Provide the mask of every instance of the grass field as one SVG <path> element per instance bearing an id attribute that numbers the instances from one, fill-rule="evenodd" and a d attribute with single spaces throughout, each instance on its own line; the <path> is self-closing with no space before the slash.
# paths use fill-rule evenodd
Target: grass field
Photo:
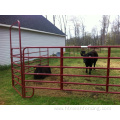
<path id="1" fill-rule="evenodd" d="M 34 96 L 31 98 L 23 98 L 12 88 L 11 75 L 11 70 L 10 66 L 6 67 L 0 67 L 0 105 L 119 105 L 120 103 L 120 94 L 93 93 L 85 92 L 66 91 L 52 90 L 36 89 L 35 92 Z M 90 83 L 105 84 L 106 82 L 106 78 L 102 78 L 84 77 L 72 77 L 64 76 L 63 78 L 65 82 L 71 82 Z M 107 87 L 101 86 L 80 85 L 71 85 L 64 84 L 64 88 L 73 89 L 93 90 L 100 91 L 105 91 Z M 64 59 L 64 66 L 81 66 L 85 67 L 85 64 L 83 63 L 83 59 Z M 74 68 L 69 69 L 65 68 L 64 70 L 64 74 L 86 75 L 85 71 L 85 69 L 72 69 Z M 60 84 L 44 83 L 41 84 L 37 83 L 27 83 L 27 85 L 33 86 L 52 87 L 59 88 Z M 107 71 L 103 69 L 95 69 L 97 70 L 92 70 L 92 75 L 106 76 L 107 72 Z M 98 59 L 96 67 L 107 67 L 107 60 L 103 59 Z M 120 60 L 116 59 L 117 60 L 113 59 L 109 62 L 111 62 L 110 67 L 115 67 L 119 68 L 120 66 Z M 111 49 L 111 56 L 114 57 L 120 57 L 120 49 Z M 61 62 L 57 59 L 50 59 L 50 66 L 59 66 Z M 98 50 L 99 57 L 107 57 L 107 49 L 102 49 L 101 52 Z M 120 76 L 120 70 L 110 70 L 110 76 Z M 59 81 L 59 77 L 57 76 L 50 76 L 45 79 L 45 80 L 54 81 Z M 109 82 L 111 84 L 120 84 L 120 80 L 119 79 L 111 78 Z M 120 92 L 120 88 L 118 87 L 109 87 L 109 90 L 113 92 Z M 69 54 L 67 53 L 63 54 L 66 56 L 81 56 L 75 51 Z M 58 68 L 52 68 L 51 71 L 56 74 L 60 72 Z M 26 79 L 31 80 L 29 79 L 33 79 L 33 75 L 26 75 Z M 30 92 L 29 88 L 28 91 Z"/>

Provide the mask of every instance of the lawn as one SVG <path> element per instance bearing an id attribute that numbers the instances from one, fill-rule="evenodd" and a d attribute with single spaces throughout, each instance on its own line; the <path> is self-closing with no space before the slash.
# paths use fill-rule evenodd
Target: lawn
<path id="1" fill-rule="evenodd" d="M 0 104 L 3 105 L 119 105 L 120 103 L 120 94 L 93 93 L 89 92 L 84 92 L 66 91 L 54 90 L 36 89 L 35 92 L 34 96 L 31 98 L 23 98 L 13 89 L 12 85 L 11 74 L 11 70 L 10 66 L 6 67 L 4 67 L 0 66 Z M 64 76 L 63 78 L 65 82 L 71 82 L 90 83 L 105 84 L 106 82 L 106 78 L 102 78 L 84 77 L 72 77 Z M 105 91 L 106 88 L 102 86 L 79 85 L 71 85 L 64 84 L 64 88 L 72 89 L 76 89 Z M 82 59 L 64 59 L 64 66 L 78 66 L 83 67 L 85 66 Z M 85 73 L 85 69 L 80 69 L 70 68 L 72 69 L 65 68 L 64 70 L 64 74 L 65 74 L 88 75 Z M 40 84 L 34 83 L 27 83 L 27 85 L 33 86 L 52 87 L 59 88 L 59 84 L 45 83 Z M 106 76 L 107 72 L 107 71 L 103 69 L 95 69 L 97 70 L 92 70 L 92 75 Z M 107 67 L 107 60 L 103 59 L 98 59 L 96 67 Z M 111 56 L 114 57 L 120 57 L 120 49 L 111 49 Z M 116 59 L 117 60 L 113 59 L 112 58 L 110 66 L 113 67 L 118 67 L 119 69 L 120 64 L 120 60 Z M 64 56 L 80 56 L 78 51 L 76 50 L 71 50 L 71 53 L 65 53 Z M 50 66 L 59 66 L 60 62 L 58 59 L 50 59 Z M 101 51 L 97 50 L 100 57 L 107 57 L 107 49 L 102 49 Z M 110 70 L 110 76 L 120 76 L 120 70 Z M 54 81 L 59 81 L 59 77 L 57 76 L 50 76 L 45 79 L 45 80 Z M 120 84 L 120 80 L 119 79 L 111 78 L 110 80 L 110 84 Z M 112 87 L 112 86 L 108 88 L 110 91 L 119 92 L 120 92 L 120 88 L 118 87 Z M 59 73 L 59 68 L 52 68 L 51 71 L 56 74 Z M 31 75 L 26 75 L 26 80 L 28 79 L 29 80 L 33 78 L 33 76 Z M 29 88 L 28 91 L 30 91 Z"/>

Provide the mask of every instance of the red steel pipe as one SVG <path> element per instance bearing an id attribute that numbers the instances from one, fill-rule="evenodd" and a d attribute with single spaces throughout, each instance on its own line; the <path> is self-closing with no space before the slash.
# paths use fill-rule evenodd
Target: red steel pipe
<path id="1" fill-rule="evenodd" d="M 16 89 L 14 85 L 13 87 L 20 96 L 23 97 L 23 96 L 19 91 L 17 88 Z"/>
<path id="2" fill-rule="evenodd" d="M 63 67 L 62 69 L 63 65 L 63 48 L 59 49 L 61 50 L 60 53 L 60 89 L 63 90 L 63 82 L 62 84 L 63 80 Z"/>
<path id="3" fill-rule="evenodd" d="M 21 80 L 21 78 L 14 74 L 13 74 L 15 77 Z"/>
<path id="4" fill-rule="evenodd" d="M 120 68 L 113 68 L 99 67 L 77 67 L 69 66 L 71 67 L 67 66 L 62 66 L 62 68 L 75 68 L 82 69 L 80 68 L 84 69 L 88 68 L 89 70 L 89 68 L 96 69 L 109 69 L 116 70 L 120 70 Z M 47 68 L 48 66 L 44 66 L 30 65 L 25 65 L 25 67 L 42 67 Z M 60 66 L 49 66 L 51 68 L 60 68 Z"/>
<path id="5" fill-rule="evenodd" d="M 25 88 L 29 88 L 40 89 L 45 89 L 58 90 L 62 90 L 59 88 L 51 88 L 45 87 L 41 87 L 29 86 L 25 86 Z"/>
<path id="6" fill-rule="evenodd" d="M 97 84 L 87 83 L 83 83 L 71 82 L 63 82 L 63 84 L 71 84 L 84 85 L 91 85 L 96 86 L 94 85 L 99 86 L 106 86 L 106 84 Z"/>
<path id="7" fill-rule="evenodd" d="M 31 96 L 25 96 L 25 98 L 31 98 L 34 94 L 34 88 L 32 88 L 33 91 Z"/>
<path id="8" fill-rule="evenodd" d="M 18 80 L 13 79 L 14 81 L 22 87 L 22 84 L 17 81 Z"/>
<path id="9" fill-rule="evenodd" d="M 106 84 L 96 84 L 88 83 L 84 83 L 70 82 L 62 82 L 64 84 L 71 84 L 84 85 L 91 85 L 96 86 L 94 85 L 99 86 L 106 86 Z M 33 82 L 33 81 L 37 83 L 59 83 L 61 82 L 54 81 L 47 81 L 33 80 L 25 80 L 25 82 Z M 120 85 L 116 85 L 115 83 L 114 85 L 112 84 L 107 85 L 110 86 L 120 87 Z"/>
<path id="10" fill-rule="evenodd" d="M 48 81 L 36 80 L 25 80 L 25 82 L 30 82 L 43 83 L 59 83 L 61 82 L 53 81 Z"/>
<path id="11" fill-rule="evenodd" d="M 103 68 L 99 67 L 74 67 L 70 66 L 72 67 L 66 66 L 61 66 L 63 68 L 75 68 L 82 69 L 80 68 L 86 69 L 86 68 L 99 69 L 106 69 L 108 68 L 102 67 Z M 40 67 L 44 68 L 42 67 L 47 68 L 49 67 L 47 66 L 43 66 L 31 65 L 25 65 L 25 67 L 37 67 L 42 68 Z M 49 66 L 51 68 L 60 68 L 60 66 Z M 120 68 L 109 68 L 112 69 L 120 69 Z"/>
<path id="12" fill-rule="evenodd" d="M 109 85 L 108 87 L 109 83 L 109 74 L 110 62 L 110 58 L 111 48 L 109 46 L 108 51 L 108 55 L 107 68 L 107 74 L 106 87 L 106 92 L 108 92 L 108 89 Z"/>
<path id="13" fill-rule="evenodd" d="M 25 47 L 22 49 L 32 48 L 30 49 L 39 48 L 82 48 L 82 46 L 42 46 L 38 47 Z M 89 46 L 86 48 L 120 48 L 120 46 Z"/>
<path id="14" fill-rule="evenodd" d="M 106 91 L 98 91 L 86 90 L 74 89 L 62 89 L 65 91 L 76 91 L 85 92 L 89 92 L 102 93 L 106 93 Z"/>
<path id="15" fill-rule="evenodd" d="M 26 75 L 42 75 L 55 76 L 64 76 L 77 77 L 93 77 L 102 78 L 106 78 L 108 76 L 104 76 L 90 75 L 76 75 L 62 74 L 54 74 L 40 73 L 23 73 Z M 117 78 L 115 76 L 111 76 L 109 77 L 114 78 L 114 77 Z M 118 78 L 119 78 L 119 77 L 118 76 Z"/>
<path id="16" fill-rule="evenodd" d="M 24 58 L 56 58 L 60 59 L 61 57 L 55 57 L 53 56 L 48 57 L 38 56 L 33 56 L 27 57 L 29 56 L 24 56 Z M 69 59 L 76 59 L 89 58 L 91 57 L 88 57 L 62 57 L 62 58 L 66 59 L 64 58 Z M 92 59 L 96 58 L 101 59 L 107 59 L 109 57 L 92 57 L 91 58 Z M 16 56 L 14 57 L 18 58 L 20 57 Z M 119 57 L 115 59 L 120 59 L 120 57 Z"/>
<path id="17" fill-rule="evenodd" d="M 22 57 L 23 59 L 22 52 L 21 39 L 21 34 L 20 27 L 20 23 L 21 22 L 17 21 L 11 25 L 10 28 L 10 42 L 11 56 L 11 63 L 12 77 L 12 84 L 15 90 L 14 83 L 13 78 L 14 80 L 13 71 L 13 64 L 15 64 L 13 61 L 13 57 L 20 58 L 20 67 L 21 73 L 22 87 L 22 97 L 25 97 L 25 90 L 23 76 L 23 65 L 22 61 L 23 63 Z M 12 43 L 11 35 L 11 31 L 12 27 L 16 24 L 18 24 L 19 36 L 19 48 L 13 48 L 15 49 L 19 49 L 20 53 L 20 55 L 19 56 L 13 55 L 12 50 L 13 50 Z M 16 88 L 16 90 L 20 95 L 20 93 Z"/>

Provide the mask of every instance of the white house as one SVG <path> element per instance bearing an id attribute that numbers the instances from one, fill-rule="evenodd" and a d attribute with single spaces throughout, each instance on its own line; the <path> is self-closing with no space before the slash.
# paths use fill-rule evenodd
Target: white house
<path id="1" fill-rule="evenodd" d="M 35 46 L 65 46 L 65 34 L 61 31 L 49 21 L 44 17 L 41 15 L 0 15 L 0 65 L 8 65 L 11 63 L 10 60 L 10 34 L 9 29 L 11 24 L 12 24 L 18 20 L 20 21 L 21 27 L 21 33 L 22 47 Z M 18 33 L 18 29 L 14 28 L 12 30 L 12 35 L 13 47 L 19 47 L 19 46 L 18 39 L 19 41 Z M 58 52 L 60 50 L 54 49 L 51 52 L 50 50 L 50 54 Z"/>

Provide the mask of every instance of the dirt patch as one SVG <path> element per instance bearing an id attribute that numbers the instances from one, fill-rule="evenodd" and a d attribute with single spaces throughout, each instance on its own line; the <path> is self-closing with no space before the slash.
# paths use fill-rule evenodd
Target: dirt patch
<path id="1" fill-rule="evenodd" d="M 85 78 L 85 80 L 91 82 L 91 80 L 89 78 Z"/>
<path id="2" fill-rule="evenodd" d="M 101 87 L 94 87 L 97 89 L 101 91 L 105 91 L 105 89 Z"/>
<path id="3" fill-rule="evenodd" d="M 35 89 L 35 95 L 42 96 L 58 97 L 63 97 L 78 96 L 80 97 L 87 96 L 88 93 L 84 92 L 76 91 L 71 91 L 57 90 L 42 89 Z M 58 83 L 41 83 L 43 84 L 35 83 L 29 83 L 28 87 L 29 86 L 41 87 L 54 88 L 58 88 L 59 89 L 60 88 L 60 84 Z M 79 88 L 79 86 L 68 84 L 64 84 L 64 89 L 77 89 L 78 86 Z M 30 95 L 30 93 L 31 89 L 29 89 L 27 90 Z"/>
<path id="4" fill-rule="evenodd" d="M 4 101 L 0 101 L 0 105 L 4 105 L 6 103 Z"/>
<path id="5" fill-rule="evenodd" d="M 83 97 L 88 96 L 86 95 L 91 93 L 81 92 L 71 91 L 57 90 L 47 90 L 39 89 L 41 90 L 36 89 L 35 92 L 36 95 L 40 96 L 44 96 L 57 97 L 67 97 L 76 96 Z"/>
<path id="6" fill-rule="evenodd" d="M 93 98 L 97 99 L 99 96 L 99 94 L 95 93 L 91 93 L 90 97 Z"/>

